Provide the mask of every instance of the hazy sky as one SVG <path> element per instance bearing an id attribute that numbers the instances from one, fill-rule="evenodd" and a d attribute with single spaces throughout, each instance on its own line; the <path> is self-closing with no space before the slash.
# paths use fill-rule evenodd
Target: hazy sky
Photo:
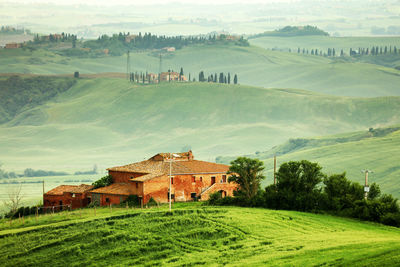
<path id="1" fill-rule="evenodd" d="M 245 4 L 252 3 L 260 3 L 283 2 L 293 2 L 299 0 L 237 0 L 200 0 L 202 1 L 196 0 L 111 0 L 113 1 L 107 0 L 87 0 L 82 2 L 81 0 L 15 0 L 11 1 L 7 0 L 4 2 L 23 3 L 44 3 L 65 4 L 69 4 L 73 5 L 78 4 L 105 5 L 146 5 L 157 4 L 174 3 L 181 2 L 179 3 L 202 4 L 222 4 L 241 3 Z"/>

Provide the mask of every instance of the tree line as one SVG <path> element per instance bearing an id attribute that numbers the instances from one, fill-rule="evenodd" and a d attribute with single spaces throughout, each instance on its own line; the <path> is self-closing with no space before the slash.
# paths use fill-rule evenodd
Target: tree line
<path id="1" fill-rule="evenodd" d="M 40 36 L 39 34 L 35 34 L 34 39 L 32 42 L 34 44 L 40 44 L 48 42 L 52 43 L 59 42 L 72 42 L 72 48 L 76 48 L 77 35 L 66 33 L 62 32 L 61 34 L 52 34 Z"/>
<path id="2" fill-rule="evenodd" d="M 173 47 L 176 49 L 180 49 L 186 46 L 200 44 L 212 45 L 215 44 L 232 43 L 241 46 L 248 46 L 249 44 L 247 40 L 242 37 L 233 40 L 226 35 L 190 36 L 172 36 L 158 35 L 147 33 L 142 34 L 140 31 L 138 35 L 132 35 L 129 33 L 124 33 L 120 32 L 119 34 L 114 34 L 111 36 L 105 34 L 100 36 L 95 40 L 89 40 L 84 43 L 83 47 L 94 49 L 109 49 L 111 55 L 123 55 L 127 50 L 144 49 L 160 49 L 168 47 Z"/>
<path id="3" fill-rule="evenodd" d="M 352 56 L 367 55 L 385 55 L 389 54 L 394 55 L 400 54 L 399 49 L 395 46 L 374 46 L 370 48 L 368 47 L 349 48 L 348 55 Z M 335 48 L 329 48 L 325 51 L 318 49 L 314 49 L 300 48 L 297 49 L 297 53 L 300 54 L 312 55 L 330 57 L 334 57 L 338 56 L 342 57 L 346 55 L 346 53 L 342 48 L 340 51 L 336 51 Z M 288 52 L 293 52 L 290 48 Z"/>
<path id="4" fill-rule="evenodd" d="M 0 169 L 0 179 L 9 179 L 25 177 L 36 177 L 57 176 L 63 176 L 70 175 L 70 174 L 66 172 L 54 171 L 39 170 L 35 170 L 31 168 L 26 168 L 23 173 L 17 174 L 19 173 L 13 172 L 8 172 L 2 169 Z M 85 175 L 96 174 L 98 173 L 97 169 L 97 165 L 94 165 L 93 169 L 88 171 L 78 171 L 73 174 L 75 175 Z"/>
<path id="5" fill-rule="evenodd" d="M 199 82 L 207 82 L 220 83 L 231 84 L 231 75 L 229 72 L 226 74 L 222 72 L 218 74 L 216 73 L 208 75 L 206 79 L 205 76 L 204 71 L 200 71 L 199 74 Z M 237 84 L 238 82 L 238 78 L 237 74 L 234 74 L 233 80 L 232 82 L 233 84 Z"/>
<path id="6" fill-rule="evenodd" d="M 369 192 L 366 199 L 363 186 L 357 182 L 352 182 L 346 178 L 346 173 L 327 175 L 322 172 L 322 167 L 317 163 L 313 163 L 306 160 L 286 162 L 282 164 L 276 174 L 276 184 L 268 185 L 263 191 L 259 185 L 265 177 L 263 173 L 264 167 L 262 160 L 240 157 L 231 162 L 228 174 L 232 174 L 228 181 L 239 184 L 239 190 L 235 191 L 234 197 L 221 198 L 220 192 L 210 196 L 209 203 L 213 205 L 231 205 L 261 207 L 272 209 L 294 210 L 308 212 L 324 213 L 382 223 L 388 225 L 400 227 L 400 209 L 396 199 L 391 195 L 382 193 L 378 184 L 374 183 L 369 186 Z"/>

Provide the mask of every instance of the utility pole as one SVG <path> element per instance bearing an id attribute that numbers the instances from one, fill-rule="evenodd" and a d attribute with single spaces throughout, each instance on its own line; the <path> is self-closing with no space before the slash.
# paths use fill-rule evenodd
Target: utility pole
<path id="1" fill-rule="evenodd" d="M 160 59 L 159 62 L 159 83 L 161 83 L 161 79 L 162 67 L 162 56 L 160 52 L 159 59 Z"/>
<path id="2" fill-rule="evenodd" d="M 169 166 L 170 164 L 169 168 L 170 166 L 169 181 L 169 211 L 171 212 L 172 207 L 170 206 L 172 206 L 171 203 L 171 184 L 172 168 L 172 159 L 171 154 L 170 152 Z"/>
<path id="3" fill-rule="evenodd" d="M 171 211 L 172 207 L 171 200 L 172 182 L 172 165 L 173 157 L 181 157 L 177 154 L 175 154 L 169 153 L 169 159 L 166 161 L 169 162 L 169 195 L 169 211 Z"/>
<path id="4" fill-rule="evenodd" d="M 274 178 L 274 185 L 276 185 L 276 154 L 274 154 L 274 174 L 273 172 Z"/>
<path id="5" fill-rule="evenodd" d="M 373 173 L 373 171 L 371 170 L 365 169 L 367 170 L 363 170 L 360 172 L 365 173 L 365 183 L 364 190 L 365 194 L 364 197 L 366 201 L 368 197 L 369 188 L 368 183 L 368 175 L 369 173 Z"/>
<path id="6" fill-rule="evenodd" d="M 128 49 L 127 54 L 127 79 L 131 78 L 129 77 L 131 76 L 129 76 L 131 72 L 130 59 L 130 52 Z"/>

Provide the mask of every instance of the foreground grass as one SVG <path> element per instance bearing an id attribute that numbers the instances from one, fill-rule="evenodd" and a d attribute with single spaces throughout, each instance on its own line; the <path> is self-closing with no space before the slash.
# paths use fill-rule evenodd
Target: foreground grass
<path id="1" fill-rule="evenodd" d="M 92 210 L 85 210 L 79 219 L 76 211 L 69 215 L 72 219 L 61 219 L 65 214 L 41 217 L 38 221 L 37 226 L 23 227 L 15 225 L 16 228 L 0 231 L 0 261 L 5 266 L 28 265 L 70 265 L 74 266 L 89 265 L 171 265 L 175 266 L 188 265 L 348 265 L 373 265 L 392 266 L 400 264 L 400 229 L 335 217 L 288 211 L 274 211 L 270 210 L 232 207 L 207 207 L 191 204 L 175 205 L 172 214 L 168 213 L 166 206 L 143 211 L 127 209 L 114 209 L 112 214 L 109 209 L 98 209 L 95 217 Z"/>

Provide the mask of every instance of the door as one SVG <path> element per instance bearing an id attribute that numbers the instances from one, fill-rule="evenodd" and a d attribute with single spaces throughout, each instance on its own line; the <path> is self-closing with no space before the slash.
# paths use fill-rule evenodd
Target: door
<path id="1" fill-rule="evenodd" d="M 215 184 L 216 177 L 215 179 L 215 177 L 211 177 L 211 185 Z"/>

